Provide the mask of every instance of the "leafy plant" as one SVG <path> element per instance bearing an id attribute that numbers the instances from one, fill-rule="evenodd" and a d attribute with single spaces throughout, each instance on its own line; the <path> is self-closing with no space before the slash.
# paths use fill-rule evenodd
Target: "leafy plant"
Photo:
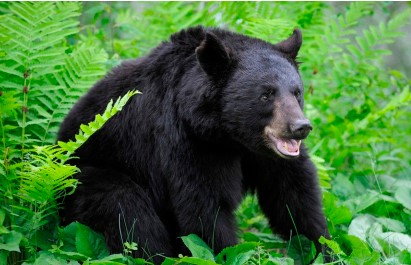
<path id="1" fill-rule="evenodd" d="M 80 14 L 80 5 L 76 3 L 40 3 L 17 2 L 8 4 L 1 15 L 3 22 L 0 26 L 0 38 L 2 42 L 0 49 L 0 78 L 1 86 L 0 122 L 2 145 L 1 149 L 0 186 L 1 216 L 0 221 L 0 263 L 5 264 L 7 260 L 11 264 L 15 264 L 21 260 L 36 258 L 37 247 L 49 246 L 45 243 L 56 235 L 58 199 L 74 191 L 78 181 L 70 177 L 79 169 L 66 163 L 71 157 L 72 152 L 119 110 L 134 93 L 130 92 L 121 100 L 109 105 L 105 113 L 96 117 L 96 121 L 82 127 L 76 141 L 67 143 L 59 143 L 60 147 L 52 145 L 60 122 L 76 100 L 99 78 L 105 73 L 106 53 L 98 47 L 80 42 L 73 46 L 67 42 L 67 38 L 79 32 L 77 19 Z M 45 260 L 58 259 L 47 254 L 40 253 L 38 264 Z"/>
<path id="2" fill-rule="evenodd" d="M 136 92 L 129 92 L 114 103 L 111 101 L 102 115 L 96 115 L 95 120 L 86 125 L 82 125 L 79 132 L 75 137 L 76 141 L 58 142 L 58 145 L 36 146 L 27 152 L 25 161 L 20 162 L 21 169 L 13 180 L 19 181 L 19 193 L 0 198 L 7 203 L 0 216 L 0 239 L 5 242 L 0 248 L 3 260 L 7 259 L 8 254 L 13 251 L 20 252 L 20 245 L 34 252 L 37 247 L 48 249 L 50 245 L 46 243 L 53 235 L 55 226 L 52 222 L 55 218 L 58 207 L 57 200 L 74 192 L 78 181 L 70 177 L 78 171 L 77 167 L 67 164 L 68 160 L 73 159 L 72 155 L 91 135 L 102 127 L 106 121 L 118 112 Z M 76 245 L 77 249 L 71 254 L 83 261 L 109 256 L 103 238 L 83 225 L 77 224 Z M 62 244 L 58 247 L 52 246 L 51 253 L 56 253 L 65 257 L 71 257 L 67 250 L 61 250 Z M 39 259 L 60 259 L 57 257 L 50 257 L 50 253 L 42 252 Z M 50 230 L 46 232 L 42 231 L 46 226 Z M 66 227 L 64 231 L 71 231 L 71 227 Z M 15 258 L 13 254 L 9 259 L 13 262 Z M 11 182 L 10 185 L 18 185 L 18 183 Z M 96 251 L 104 251 L 97 255 Z M 94 250 L 96 248 L 103 250 Z"/>

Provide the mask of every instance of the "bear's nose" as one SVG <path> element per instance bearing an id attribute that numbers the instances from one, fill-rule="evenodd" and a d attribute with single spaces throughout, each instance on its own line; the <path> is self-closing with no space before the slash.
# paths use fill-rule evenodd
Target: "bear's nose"
<path id="1" fill-rule="evenodd" d="M 293 138 L 298 140 L 306 138 L 312 129 L 313 129 L 310 123 L 307 119 L 302 119 L 298 120 L 294 123 L 290 125 L 290 130 Z"/>

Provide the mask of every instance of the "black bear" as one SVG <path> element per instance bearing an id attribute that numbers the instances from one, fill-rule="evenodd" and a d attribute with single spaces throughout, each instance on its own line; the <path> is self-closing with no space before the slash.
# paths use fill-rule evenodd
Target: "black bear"
<path id="1" fill-rule="evenodd" d="M 82 171 L 75 176 L 81 182 L 73 196 L 66 197 L 61 215 L 64 224 L 77 220 L 104 234 L 111 252 L 122 252 L 122 239 L 138 243 L 137 256 L 146 257 L 159 253 L 166 256 L 176 256 L 180 253 L 188 254 L 179 237 L 193 233 L 198 235 L 218 252 L 237 243 L 235 218 L 233 213 L 247 191 L 256 192 L 261 206 L 273 230 L 286 238 L 297 233 L 303 234 L 315 243 L 320 252 L 319 236 L 329 236 L 322 208 L 316 170 L 302 142 L 313 128 L 303 114 L 303 86 L 298 70 L 296 57 L 302 43 L 302 34 L 297 28 L 288 39 L 274 45 L 264 41 L 225 30 L 198 26 L 178 32 L 154 49 L 147 56 L 123 63 L 95 85 L 72 109 L 62 124 L 57 140 L 66 141 L 73 138 L 81 125 L 94 119 L 95 115 L 103 112 L 110 99 L 116 99 L 130 90 L 139 90 L 143 94 L 134 96 L 120 112 L 110 120 L 76 152 L 78 159 L 73 161 Z M 162 259 L 157 257 L 153 259 L 157 263 Z"/>

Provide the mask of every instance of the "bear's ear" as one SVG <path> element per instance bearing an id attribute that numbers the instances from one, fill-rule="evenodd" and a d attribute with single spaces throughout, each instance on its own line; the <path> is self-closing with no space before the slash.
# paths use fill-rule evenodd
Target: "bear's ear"
<path id="1" fill-rule="evenodd" d="M 207 32 L 204 39 L 199 46 L 195 49 L 196 56 L 199 63 L 203 70 L 209 75 L 213 76 L 217 75 L 222 72 L 227 68 L 230 63 L 230 56 L 227 49 L 218 37 L 211 33 Z"/>
<path id="2" fill-rule="evenodd" d="M 302 34 L 300 29 L 295 29 L 292 35 L 287 39 L 281 42 L 274 45 L 280 52 L 284 53 L 293 59 L 296 59 L 297 55 L 302 43 Z"/>

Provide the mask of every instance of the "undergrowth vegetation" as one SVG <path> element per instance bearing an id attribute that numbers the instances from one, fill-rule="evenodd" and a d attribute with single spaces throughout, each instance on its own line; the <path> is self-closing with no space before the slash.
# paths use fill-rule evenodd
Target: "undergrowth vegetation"
<path id="1" fill-rule="evenodd" d="M 306 141 L 318 169 L 323 192 L 324 207 L 333 241 L 321 240 L 334 250 L 336 263 L 357 264 L 411 264 L 411 150 L 409 142 L 411 134 L 411 105 L 410 80 L 402 72 L 386 67 L 385 58 L 393 55 L 387 45 L 398 40 L 411 25 L 411 7 L 406 4 L 362 2 L 335 4 L 312 2 L 197 2 L 117 3 L 39 2 L 1 2 L 0 8 L 0 264 L 145 264 L 144 260 L 132 258 L 132 252 L 139 247 L 134 242 L 125 242 L 123 253 L 109 255 L 103 237 L 82 224 L 74 223 L 66 227 L 60 227 L 57 212 L 59 199 L 74 191 L 78 183 L 71 177 L 79 169 L 66 163 L 74 150 L 121 108 L 137 92 L 132 92 L 108 106 L 105 112 L 92 123 L 82 126 L 75 142 L 55 144 L 56 132 L 64 116 L 81 95 L 110 69 L 125 59 L 141 56 L 176 31 L 193 25 L 220 26 L 274 43 L 287 37 L 296 26 L 303 31 L 303 45 L 299 55 L 301 73 L 305 84 L 306 112 L 315 129 Z M 314 247 L 298 234 L 287 243 L 271 233 L 266 220 L 258 208 L 255 197 L 248 196 L 237 211 L 241 243 L 216 254 L 194 234 L 181 238 L 191 251 L 192 257 L 167 258 L 163 264 L 303 264 L 313 259 Z M 320 255 L 314 263 L 323 263 Z"/>

